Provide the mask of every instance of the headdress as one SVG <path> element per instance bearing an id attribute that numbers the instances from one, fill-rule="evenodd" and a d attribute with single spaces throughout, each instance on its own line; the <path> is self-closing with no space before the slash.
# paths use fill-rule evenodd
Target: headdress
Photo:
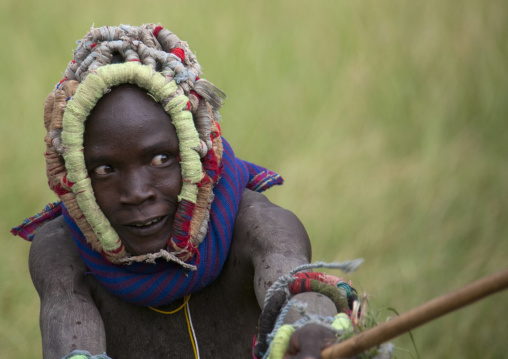
<path id="1" fill-rule="evenodd" d="M 127 26 L 94 28 L 80 41 L 62 79 L 46 100 L 44 111 L 47 171 L 49 186 L 61 199 L 69 213 L 92 247 L 113 263 L 128 263 L 147 260 L 153 261 L 157 256 L 178 262 L 191 260 L 207 232 L 210 206 L 213 200 L 213 187 L 218 182 L 223 149 L 220 132 L 218 111 L 225 94 L 208 81 L 199 78 L 202 69 L 187 44 L 168 30 L 154 24 L 148 24 L 140 27 Z M 182 177 L 183 182 L 171 237 L 168 241 L 167 249 L 155 254 L 132 256 L 127 253 L 120 239 L 96 203 L 91 184 L 85 165 L 83 149 L 84 122 L 98 100 L 114 86 L 129 83 L 134 84 L 146 90 L 170 115 L 179 140 Z M 123 56 L 124 62 L 119 64 L 111 64 L 115 55 Z"/>

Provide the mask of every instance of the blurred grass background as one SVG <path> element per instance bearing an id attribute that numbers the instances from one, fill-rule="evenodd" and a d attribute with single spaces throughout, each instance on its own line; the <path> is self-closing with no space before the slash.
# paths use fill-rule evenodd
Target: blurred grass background
<path id="1" fill-rule="evenodd" d="M 508 5 L 504 0 L 407 2 L 402 0 L 378 1 L 185 1 L 129 3 L 116 0 L 77 2 L 62 1 L 0 0 L 0 28 L 3 35 L 0 63 L 0 172 L 0 358 L 37 358 L 41 356 L 38 322 L 39 301 L 26 268 L 29 244 L 8 234 L 8 230 L 56 198 L 47 188 L 45 179 L 42 107 L 46 95 L 60 79 L 77 41 L 93 26 L 160 22 L 187 42 L 196 53 L 207 78 L 230 95 L 223 109 L 223 132 L 241 157 L 268 167 L 284 175 L 287 184 L 268 193 L 271 200 L 297 213 L 313 240 L 314 260 L 339 261 L 360 257 L 366 260 L 358 272 L 350 276 L 355 285 L 369 294 L 372 307 L 379 308 L 381 321 L 392 313 L 381 310 L 391 306 L 401 313 L 441 294 L 506 267 L 508 255 L 508 131 Z M 501 293 L 413 331 L 421 358 L 505 358 L 508 351 L 508 293 Z M 410 358 L 416 355 L 408 335 L 395 340 L 397 358 Z"/>

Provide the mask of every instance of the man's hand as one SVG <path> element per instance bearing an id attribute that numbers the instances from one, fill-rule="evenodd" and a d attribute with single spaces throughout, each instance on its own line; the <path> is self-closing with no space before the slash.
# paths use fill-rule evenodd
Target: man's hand
<path id="1" fill-rule="evenodd" d="M 333 332 L 317 324 L 308 324 L 297 330 L 293 334 L 290 339 L 289 344 L 283 359 L 320 359 L 322 350 L 336 342 L 337 338 Z"/>

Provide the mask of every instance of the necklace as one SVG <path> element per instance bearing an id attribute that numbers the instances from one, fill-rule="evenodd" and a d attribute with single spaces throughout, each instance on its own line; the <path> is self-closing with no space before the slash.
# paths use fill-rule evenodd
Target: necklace
<path id="1" fill-rule="evenodd" d="M 163 311 L 153 307 L 149 306 L 148 308 L 149 308 L 154 311 L 163 314 L 170 315 L 176 313 L 186 306 L 186 305 L 190 299 L 191 294 L 184 296 L 184 301 L 182 305 L 174 310 L 170 311 Z"/>
<path id="2" fill-rule="evenodd" d="M 176 313 L 184 307 L 185 319 L 186 317 L 187 326 L 193 349 L 194 353 L 195 359 L 200 359 L 198 345 L 196 335 L 193 326 L 188 302 L 190 301 L 191 294 L 184 296 L 184 301 L 182 305 L 174 310 L 170 311 L 163 311 L 153 307 L 149 306 L 148 308 L 156 312 L 163 314 L 170 315 Z"/>

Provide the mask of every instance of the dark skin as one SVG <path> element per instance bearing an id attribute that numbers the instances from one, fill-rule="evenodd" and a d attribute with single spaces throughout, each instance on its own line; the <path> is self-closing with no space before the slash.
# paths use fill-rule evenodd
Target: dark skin
<path id="1" fill-rule="evenodd" d="M 178 139 L 169 117 L 158 103 L 137 87 L 126 85 L 115 88 L 100 100 L 86 121 L 85 158 L 98 204 L 121 238 L 128 251 L 133 254 L 156 252 L 165 247 L 171 230 L 181 184 L 180 167 L 178 161 Z M 147 308 L 124 302 L 104 289 L 87 271 L 63 218 L 57 218 L 44 226 L 33 240 L 29 261 L 32 278 L 41 299 L 40 324 L 45 358 L 61 358 L 75 349 L 86 350 L 94 354 L 106 353 L 113 358 L 156 358 L 171 357 L 192 358 L 193 353 L 183 311 L 170 315 L 159 314 Z M 189 304 L 201 358 L 251 358 L 252 337 L 257 333 L 257 323 L 266 291 L 275 280 L 295 267 L 310 261 L 310 243 L 303 225 L 292 213 L 273 204 L 261 194 L 245 190 L 236 219 L 231 249 L 223 269 L 216 281 L 191 297 Z M 333 334 L 316 326 L 309 325 L 295 332 L 284 358 L 312 359 L 320 357 L 321 350 L 330 344 Z M 309 304 L 309 311 L 322 315 L 335 315 L 336 309 L 328 298 L 312 293 L 296 296 Z M 181 305 L 181 300 L 159 309 L 171 310 Z M 298 318 L 293 312 L 287 321 L 292 322 Z"/>

